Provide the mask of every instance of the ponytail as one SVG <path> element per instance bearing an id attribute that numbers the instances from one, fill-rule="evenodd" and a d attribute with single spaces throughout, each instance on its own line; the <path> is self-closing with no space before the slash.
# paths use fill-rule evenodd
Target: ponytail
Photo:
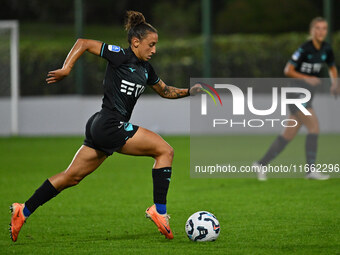
<path id="1" fill-rule="evenodd" d="M 146 22 L 145 18 L 142 13 L 135 11 L 127 11 L 126 19 L 125 24 L 125 29 L 128 33 L 128 41 L 130 45 L 133 37 L 135 37 L 141 40 L 150 32 L 157 33 L 157 30 L 150 24 Z"/>

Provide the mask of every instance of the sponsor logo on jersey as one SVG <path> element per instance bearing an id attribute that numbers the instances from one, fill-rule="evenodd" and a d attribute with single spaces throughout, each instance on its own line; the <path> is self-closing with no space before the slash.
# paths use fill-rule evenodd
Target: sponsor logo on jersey
<path id="1" fill-rule="evenodd" d="M 119 52 L 121 48 L 119 46 L 113 45 L 108 45 L 108 50 L 114 52 Z"/>
<path id="2" fill-rule="evenodd" d="M 129 69 L 132 73 L 133 72 L 137 69 L 135 69 L 131 67 L 129 67 Z"/>
<path id="3" fill-rule="evenodd" d="M 135 95 L 133 96 L 137 97 L 144 92 L 145 88 L 145 86 L 138 84 L 133 83 L 122 79 L 121 84 L 120 92 L 125 93 L 127 95 Z"/>
<path id="4" fill-rule="evenodd" d="M 322 65 L 321 63 L 315 63 L 313 64 L 305 62 L 302 62 L 300 70 L 303 73 L 319 73 L 321 69 Z"/>

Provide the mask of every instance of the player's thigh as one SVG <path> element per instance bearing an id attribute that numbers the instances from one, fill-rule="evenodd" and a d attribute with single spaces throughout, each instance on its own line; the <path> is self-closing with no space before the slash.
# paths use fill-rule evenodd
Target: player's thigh
<path id="1" fill-rule="evenodd" d="M 319 123 L 315 111 L 311 108 L 306 109 L 312 114 L 310 115 L 304 115 L 300 110 L 297 114 L 298 117 L 302 124 L 305 125 L 309 133 L 313 133 L 318 134 L 319 132 Z"/>
<path id="2" fill-rule="evenodd" d="M 128 155 L 143 156 L 149 156 L 156 157 L 161 155 L 164 153 L 173 153 L 173 149 L 162 137 L 155 133 L 149 130 L 142 127 L 139 127 L 136 133 L 132 138 L 128 139 L 126 143 L 118 152 L 124 154 Z"/>
<path id="3" fill-rule="evenodd" d="M 297 115 L 293 115 L 293 114 L 289 116 L 290 121 L 287 124 L 288 127 L 285 127 L 284 131 L 283 131 L 282 135 L 285 139 L 289 141 L 291 140 L 295 137 L 299 130 L 302 124 Z"/>
<path id="4" fill-rule="evenodd" d="M 98 151 L 87 146 L 83 145 L 78 151 L 75 155 L 71 163 L 66 170 L 53 176 L 48 179 L 54 187 L 59 191 L 61 191 L 66 188 L 77 184 L 86 176 L 91 173 L 100 166 L 102 162 L 106 159 L 107 155 L 102 152 Z"/>
<path id="5" fill-rule="evenodd" d="M 81 146 L 81 147 L 75 155 L 72 161 L 67 169 L 66 168 L 65 174 L 73 176 L 84 177 L 89 174 L 91 173 L 101 165 L 103 161 L 107 158 L 106 154 L 102 152 L 89 147 L 84 145 Z"/>

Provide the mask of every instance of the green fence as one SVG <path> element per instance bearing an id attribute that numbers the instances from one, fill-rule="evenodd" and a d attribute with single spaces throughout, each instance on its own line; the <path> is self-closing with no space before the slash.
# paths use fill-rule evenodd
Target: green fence
<path id="1" fill-rule="evenodd" d="M 283 77 L 283 69 L 287 61 L 295 50 L 306 40 L 306 35 L 292 33 L 274 36 L 266 35 L 242 35 L 214 36 L 212 52 L 212 77 Z M 76 94 L 74 72 L 66 79 L 55 85 L 46 85 L 45 80 L 48 71 L 61 67 L 66 56 L 73 44 L 58 44 L 54 43 L 37 46 L 27 41 L 20 46 L 21 95 Z M 202 67 L 202 37 L 193 37 L 189 39 L 181 39 L 170 41 L 160 42 L 157 49 L 157 53 L 151 61 L 157 73 L 167 84 L 182 87 L 188 87 L 190 77 L 201 77 L 203 72 Z M 84 58 L 84 94 L 102 94 L 101 86 L 105 71 L 106 61 L 88 53 L 81 57 Z M 340 65 L 340 32 L 333 35 L 333 47 L 337 64 Z M 327 76 L 327 72 L 323 73 Z"/>

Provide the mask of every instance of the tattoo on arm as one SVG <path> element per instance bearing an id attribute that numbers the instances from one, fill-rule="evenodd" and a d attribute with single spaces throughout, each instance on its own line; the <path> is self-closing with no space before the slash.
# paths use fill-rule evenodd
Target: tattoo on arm
<path id="1" fill-rule="evenodd" d="M 161 80 L 160 79 L 159 83 L 155 84 L 153 88 L 159 95 L 165 98 L 172 99 L 180 98 L 184 97 L 189 96 L 188 89 L 178 88 L 172 86 L 168 86 Z"/>

